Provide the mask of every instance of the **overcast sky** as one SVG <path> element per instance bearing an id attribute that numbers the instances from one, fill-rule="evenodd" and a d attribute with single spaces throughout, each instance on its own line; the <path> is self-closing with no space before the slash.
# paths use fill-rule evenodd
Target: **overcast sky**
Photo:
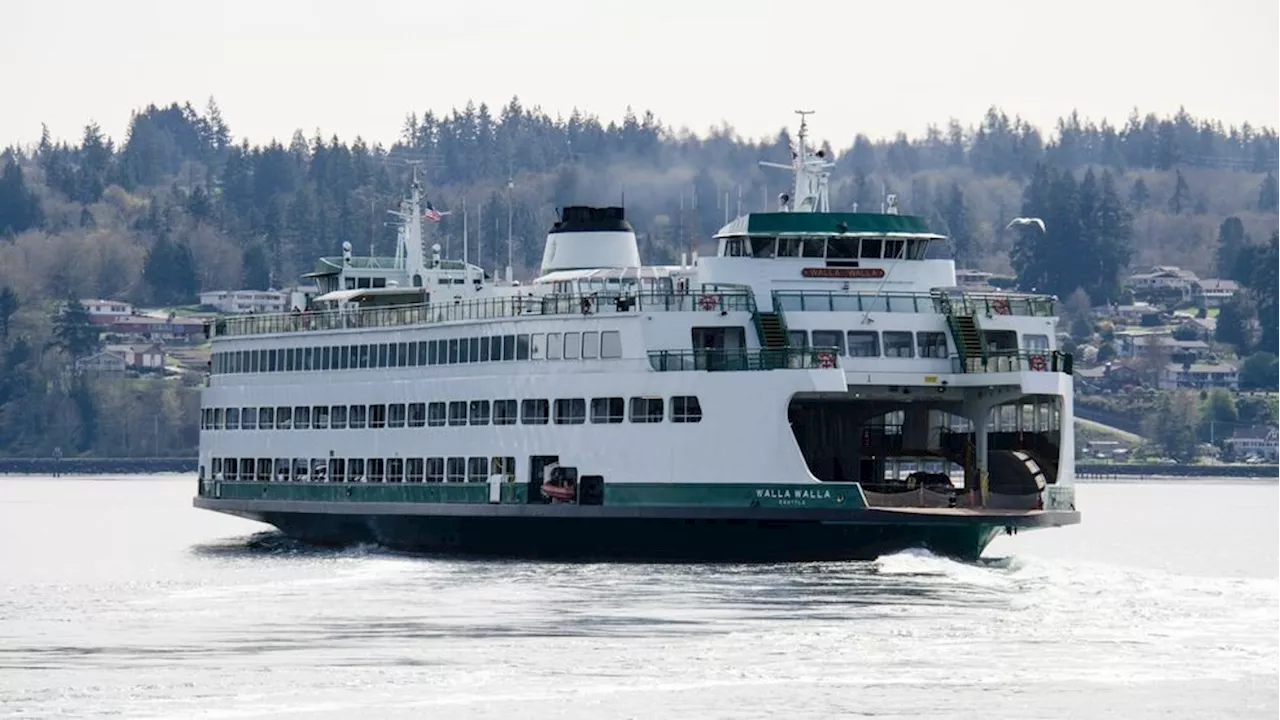
<path id="1" fill-rule="evenodd" d="M 754 0 L 385 0 L 337 1 L 0 0 L 0 98 L 0 145 L 35 142 L 44 121 L 54 136 L 77 140 L 85 123 L 96 120 L 110 136 L 122 140 L 131 111 L 151 103 L 190 101 L 200 109 L 214 96 L 234 134 L 257 143 L 290 136 L 295 129 L 388 143 L 395 139 L 409 110 L 443 113 L 472 99 L 498 107 L 517 94 L 525 104 L 566 115 L 576 106 L 608 120 L 621 117 L 626 106 L 653 110 L 667 125 L 701 132 L 724 120 L 749 137 L 769 135 L 794 122 L 793 109 L 815 109 L 814 134 L 845 146 L 856 132 L 885 137 L 900 129 L 914 135 L 953 116 L 970 125 L 993 103 L 1049 131 L 1056 118 L 1077 107 L 1082 115 L 1122 123 L 1133 107 L 1168 115 L 1184 105 L 1191 114 L 1276 127 L 1280 113 L 1278 0 L 962 0 L 818 0 L 807 3 Z"/>

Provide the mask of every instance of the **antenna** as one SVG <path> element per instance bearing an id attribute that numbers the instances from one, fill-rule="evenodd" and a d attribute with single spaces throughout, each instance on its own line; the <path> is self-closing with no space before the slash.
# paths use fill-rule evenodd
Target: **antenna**
<path id="1" fill-rule="evenodd" d="M 757 163 L 763 167 L 772 167 L 791 171 L 794 176 L 794 192 L 786 193 L 787 201 L 779 211 L 829 212 L 828 187 L 829 169 L 835 165 L 826 158 L 824 152 L 810 153 L 808 145 L 807 116 L 815 113 L 810 110 L 799 110 L 795 111 L 801 118 L 797 145 L 792 151 L 792 161 L 790 165 L 764 161 Z"/>

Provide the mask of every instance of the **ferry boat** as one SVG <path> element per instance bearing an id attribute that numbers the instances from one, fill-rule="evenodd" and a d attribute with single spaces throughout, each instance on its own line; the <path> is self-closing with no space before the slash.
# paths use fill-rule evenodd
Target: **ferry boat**
<path id="1" fill-rule="evenodd" d="M 292 313 L 221 318 L 208 324 L 213 359 L 202 402 L 197 507 L 258 520 L 306 542 L 333 545 L 365 543 L 432 553 L 657 561 L 774 561 L 866 559 L 912 547 L 974 560 L 998 533 L 1079 523 L 1074 497 L 1072 356 L 1057 347 L 1055 297 L 957 288 L 954 261 L 934 258 L 929 248 L 948 241 L 918 217 L 900 214 L 891 195 L 880 213 L 830 211 L 828 197 L 829 159 L 807 146 L 806 113 L 801 113 L 798 140 L 786 168 L 795 176 L 792 192 L 780 194 L 778 210 L 740 216 L 717 232 L 715 257 L 683 257 L 676 266 L 644 266 L 622 207 L 565 207 L 548 233 L 539 276 L 524 285 L 424 246 L 423 188 L 416 178 L 401 208 L 395 257 L 356 257 L 346 243 L 341 257 L 323 258 L 311 274 L 319 294 Z"/>

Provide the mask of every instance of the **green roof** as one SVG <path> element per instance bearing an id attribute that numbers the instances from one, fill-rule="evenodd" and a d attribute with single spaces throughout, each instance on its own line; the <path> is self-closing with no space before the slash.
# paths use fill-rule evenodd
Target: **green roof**
<path id="1" fill-rule="evenodd" d="M 776 213 L 755 213 L 740 217 L 722 228 L 715 237 L 751 235 L 805 235 L 864 234 L 873 235 L 896 234 L 942 237 L 931 233 L 924 218 L 916 216 L 873 213 L 824 213 L 800 212 Z"/>

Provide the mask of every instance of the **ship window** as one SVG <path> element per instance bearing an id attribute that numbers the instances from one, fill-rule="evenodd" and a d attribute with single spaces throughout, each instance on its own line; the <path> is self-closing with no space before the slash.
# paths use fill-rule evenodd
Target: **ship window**
<path id="1" fill-rule="evenodd" d="M 401 428 L 405 426 L 406 422 L 406 405 L 397 403 L 388 405 L 387 410 L 387 426 L 393 428 Z"/>
<path id="2" fill-rule="evenodd" d="M 411 366 L 416 364 L 416 355 L 414 352 L 414 343 L 399 343 L 399 354 L 398 367 L 404 367 Z"/>
<path id="3" fill-rule="evenodd" d="M 464 401 L 453 401 L 448 403 L 448 426 L 463 426 L 467 424 L 467 403 Z"/>
<path id="4" fill-rule="evenodd" d="M 267 367 L 266 365 L 267 372 L 277 372 L 277 359 L 275 351 L 269 350 L 266 351 L 267 359 Z"/>
<path id="5" fill-rule="evenodd" d="M 221 408 L 215 408 L 213 411 L 213 429 L 221 430 L 225 429 L 224 414 L 224 410 Z"/>
<path id="6" fill-rule="evenodd" d="M 345 279 L 345 289 L 349 290 L 356 289 L 356 278 L 349 277 Z"/>
<path id="7" fill-rule="evenodd" d="M 555 424 L 583 424 L 585 421 L 585 401 L 580 398 L 562 399 L 555 399 L 554 410 L 555 408 Z"/>
<path id="8" fill-rule="evenodd" d="M 259 372 L 258 366 L 260 361 L 259 358 L 260 351 L 249 351 L 249 372 L 254 373 Z"/>
<path id="9" fill-rule="evenodd" d="M 255 478 L 255 461 L 251 458 L 240 458 L 239 462 L 240 470 L 239 472 L 240 480 L 244 482 L 252 482 Z"/>
<path id="10" fill-rule="evenodd" d="M 456 339 L 451 339 L 447 341 L 447 357 L 446 364 L 459 364 L 459 341 Z"/>
<path id="11" fill-rule="evenodd" d="M 625 399 L 620 397 L 604 397 L 600 398 L 593 398 L 591 402 L 591 423 L 596 424 L 613 424 L 622 423 L 625 417 Z"/>
<path id="12" fill-rule="evenodd" d="M 804 330 L 792 330 L 788 332 L 788 345 L 795 348 L 803 348 L 808 346 L 808 333 Z"/>
<path id="13" fill-rule="evenodd" d="M 400 358 L 399 348 L 401 344 L 397 343 L 392 343 L 386 346 L 387 354 L 386 367 L 393 367 L 402 366 Z"/>
<path id="14" fill-rule="evenodd" d="M 743 238 L 728 238 L 725 243 L 725 256 L 730 257 L 738 257 L 742 255 L 742 250 Z"/>
<path id="15" fill-rule="evenodd" d="M 258 414 L 256 409 L 251 407 L 241 408 L 241 427 L 245 430 L 252 430 L 256 429 L 257 422 L 256 424 Z"/>
<path id="16" fill-rule="evenodd" d="M 470 425 L 477 425 L 481 426 L 489 424 L 490 414 L 490 402 L 487 400 L 474 400 L 470 402 L 469 421 Z"/>
<path id="17" fill-rule="evenodd" d="M 424 458 L 408 458 L 406 461 L 406 481 L 410 483 L 423 483 L 425 472 Z"/>
<path id="18" fill-rule="evenodd" d="M 907 253 L 907 258 L 913 260 L 921 260 L 925 258 L 927 251 L 928 241 L 923 239 L 907 239 L 906 243 Z"/>
<path id="19" fill-rule="evenodd" d="M 327 429 L 329 424 L 329 406 L 314 406 L 312 409 L 312 427 L 315 429 Z"/>
<path id="20" fill-rule="evenodd" d="M 387 409 L 385 404 L 373 404 L 368 406 L 368 427 L 372 429 L 380 429 L 386 426 L 387 416 Z"/>
<path id="21" fill-rule="evenodd" d="M 482 483 L 486 480 L 488 475 L 489 461 L 488 457 L 470 457 L 468 460 L 468 481 Z"/>
<path id="22" fill-rule="evenodd" d="M 228 408 L 226 411 L 226 430 L 235 430 L 239 429 L 240 409 L 238 408 Z"/>
<path id="23" fill-rule="evenodd" d="M 432 402 L 428 404 L 427 412 L 428 420 L 428 426 L 437 427 L 446 425 L 446 405 L 442 402 Z"/>
<path id="24" fill-rule="evenodd" d="M 490 362 L 502 361 L 502 351 L 503 347 L 502 336 L 494 336 L 489 338 L 490 348 Z"/>
<path id="25" fill-rule="evenodd" d="M 530 359 L 530 343 L 528 334 L 520 334 L 516 336 L 515 355 L 515 360 L 525 361 Z"/>
<path id="26" fill-rule="evenodd" d="M 258 423 L 259 429 L 268 430 L 273 428 L 274 424 L 274 409 L 269 407 L 258 408 Z"/>
<path id="27" fill-rule="evenodd" d="M 560 333 L 548 333 L 547 338 L 547 360 L 559 360 L 562 356 L 562 341 Z"/>
<path id="28" fill-rule="evenodd" d="M 871 331 L 849 331 L 848 336 L 848 355 L 852 357 L 880 357 L 878 333 Z"/>
<path id="29" fill-rule="evenodd" d="M 329 482 L 345 482 L 345 460 L 341 458 L 331 458 L 329 461 Z"/>
<path id="30" fill-rule="evenodd" d="M 676 423 L 699 423 L 702 418 L 702 412 L 698 398 L 694 396 L 676 396 L 671 398 L 671 422 Z"/>
<path id="31" fill-rule="evenodd" d="M 754 258 L 774 258 L 776 250 L 776 239 L 771 236 L 766 238 L 752 238 L 749 240 L 751 247 L 751 253 Z"/>
<path id="32" fill-rule="evenodd" d="M 352 429 L 361 429 L 365 428 L 368 415 L 366 405 L 350 405 L 348 413 L 348 427 Z"/>
<path id="33" fill-rule="evenodd" d="M 1048 336 L 1043 334 L 1027 334 L 1023 336 L 1023 349 L 1031 351 L 1048 351 L 1050 347 Z"/>
<path id="34" fill-rule="evenodd" d="M 632 423 L 660 423 L 663 419 L 663 398 L 653 398 L 633 397 L 630 401 L 630 418 Z"/>
<path id="35" fill-rule="evenodd" d="M 376 353 L 373 346 L 366 344 L 358 345 L 359 351 L 359 369 L 369 369 Z"/>
<path id="36" fill-rule="evenodd" d="M 350 482 L 368 482 L 365 473 L 365 462 L 363 458 L 350 458 L 347 463 Z"/>
<path id="37" fill-rule="evenodd" d="M 420 341 L 416 343 L 417 351 L 417 358 L 416 365 L 420 366 L 424 366 L 428 364 L 428 343 L 425 341 Z"/>
<path id="38" fill-rule="evenodd" d="M 379 483 L 384 482 L 384 469 L 385 463 L 382 458 L 371 458 L 367 461 L 368 473 L 368 482 Z"/>
<path id="39" fill-rule="evenodd" d="M 372 288 L 386 288 L 386 278 L 376 277 L 372 279 Z"/>
<path id="40" fill-rule="evenodd" d="M 946 333 L 936 332 L 920 332 L 917 335 L 918 356 L 922 358 L 945 358 L 948 356 L 947 349 Z"/>
<path id="41" fill-rule="evenodd" d="M 827 239 L 827 246 L 826 257 L 829 259 L 855 259 L 858 255 L 858 238 L 842 237 L 832 237 Z"/>
<path id="42" fill-rule="evenodd" d="M 345 429 L 347 425 L 347 407 L 344 405 L 331 406 L 330 423 L 331 429 Z"/>
<path id="43" fill-rule="evenodd" d="M 499 475 L 503 475 L 508 482 L 514 482 L 516 475 L 516 463 L 514 457 L 493 457 L 491 465 L 491 474 Z"/>
<path id="44" fill-rule="evenodd" d="M 273 476 L 273 460 L 260 457 L 257 461 L 256 481 L 261 482 L 270 482 Z"/>
<path id="45" fill-rule="evenodd" d="M 902 259 L 905 257 L 904 250 L 904 240 L 897 240 L 888 239 L 884 241 L 884 258 L 889 259 Z"/>
<path id="46" fill-rule="evenodd" d="M 619 331 L 605 331 L 601 332 L 601 346 L 600 357 L 605 359 L 622 357 L 622 349 Z"/>
<path id="47" fill-rule="evenodd" d="M 408 427 L 424 427 L 426 424 L 426 403 L 418 402 L 420 403 L 409 403 L 407 409 L 407 423 Z"/>
<path id="48" fill-rule="evenodd" d="M 582 359 L 596 359 L 599 354 L 599 335 L 597 331 L 582 332 Z"/>
<path id="49" fill-rule="evenodd" d="M 284 352 L 284 363 L 282 370 L 286 372 L 291 372 L 295 369 L 294 362 L 294 355 L 291 350 L 286 349 Z M 237 362 L 237 366 L 239 366 L 240 362 Z M 238 356 L 236 360 L 240 360 Z"/>
<path id="50" fill-rule="evenodd" d="M 517 423 L 517 403 L 515 399 L 493 400 L 492 416 L 493 414 L 493 424 L 498 425 L 513 425 Z"/>
<path id="51" fill-rule="evenodd" d="M 531 340 L 531 351 L 530 355 L 532 360 L 540 360 L 545 359 L 545 334 L 541 333 L 535 333 L 530 336 Z"/>
<path id="52" fill-rule="evenodd" d="M 861 258 L 876 259 L 881 258 L 882 246 L 882 238 L 863 238 L 861 246 Z"/>
<path id="53" fill-rule="evenodd" d="M 564 335 L 564 359 L 579 359 L 581 352 L 581 344 L 580 333 L 576 332 L 566 332 Z"/>
<path id="54" fill-rule="evenodd" d="M 434 365 L 438 364 L 438 352 L 437 341 L 431 340 L 426 342 L 427 350 L 427 365 Z"/>
<path id="55" fill-rule="evenodd" d="M 471 362 L 470 343 L 468 339 L 464 338 L 459 340 L 459 349 L 457 362 L 460 364 L 465 364 Z"/>
<path id="56" fill-rule="evenodd" d="M 387 483 L 400 483 L 404 482 L 404 469 L 405 461 L 401 458 L 392 458 L 387 460 Z"/>
<path id="57" fill-rule="evenodd" d="M 388 367 L 388 345 L 384 343 L 371 346 L 371 357 L 370 359 L 371 367 L 380 368 Z"/>
<path id="58" fill-rule="evenodd" d="M 331 368 L 343 370 L 349 369 L 349 354 L 345 346 L 337 346 L 332 349 Z"/>
<path id="59" fill-rule="evenodd" d="M 802 241 L 802 255 L 806 258 L 820 258 L 824 257 L 825 248 L 826 242 L 826 238 L 804 238 Z"/>
<path id="60" fill-rule="evenodd" d="M 492 343 L 490 337 L 483 337 L 476 340 L 478 347 L 478 357 L 480 362 L 487 362 L 491 361 L 491 351 Z"/>
<path id="61" fill-rule="evenodd" d="M 811 334 L 812 336 L 812 346 L 816 348 L 836 348 L 836 355 L 845 355 L 844 332 L 833 330 L 813 330 Z"/>
<path id="62" fill-rule="evenodd" d="M 780 257 L 799 257 L 801 254 L 801 248 L 802 242 L 800 238 L 779 238 L 777 255 Z"/>
<path id="63" fill-rule="evenodd" d="M 440 457 L 430 457 L 425 459 L 426 482 L 433 483 L 438 483 L 443 482 L 445 466 L 444 459 Z"/>
<path id="64" fill-rule="evenodd" d="M 304 370 L 309 371 L 319 369 L 319 348 L 309 347 L 304 350 L 303 366 Z"/>
<path id="65" fill-rule="evenodd" d="M 460 457 L 451 457 L 447 459 L 447 471 L 446 482 L 464 482 L 466 478 L 466 458 Z"/>
<path id="66" fill-rule="evenodd" d="M 327 346 L 320 349 L 320 369 L 325 371 L 333 369 L 330 364 L 332 353 L 332 348 Z"/>
<path id="67" fill-rule="evenodd" d="M 503 336 L 503 349 L 502 360 L 506 361 L 510 361 L 516 358 L 515 336 L 511 335 Z"/>
<path id="68" fill-rule="evenodd" d="M 300 406 L 294 408 L 294 428 L 302 430 L 310 428 L 311 410 L 310 406 Z"/>
<path id="69" fill-rule="evenodd" d="M 889 357 L 908 358 L 913 357 L 913 338 L 911 332 L 895 331 L 883 331 L 884 356 Z"/>
<path id="70" fill-rule="evenodd" d="M 470 353 L 470 362 L 480 362 L 480 352 L 481 338 L 476 337 L 469 339 Z"/>
<path id="71" fill-rule="evenodd" d="M 548 423 L 549 409 L 549 402 L 545 399 L 524 399 L 521 404 L 521 412 L 523 424 L 543 425 Z"/>

